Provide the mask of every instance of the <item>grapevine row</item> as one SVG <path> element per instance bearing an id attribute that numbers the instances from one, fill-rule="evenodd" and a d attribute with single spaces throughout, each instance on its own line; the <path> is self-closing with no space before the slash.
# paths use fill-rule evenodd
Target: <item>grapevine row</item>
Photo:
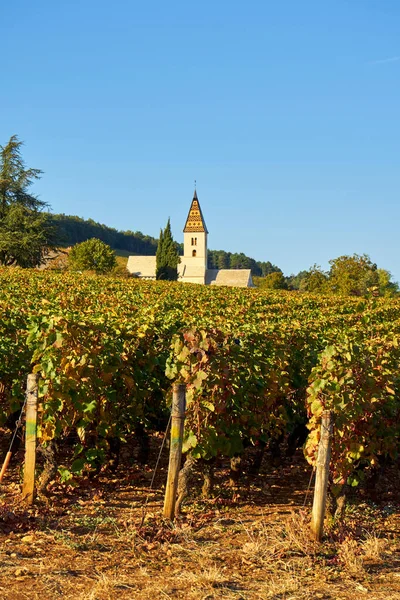
<path id="1" fill-rule="evenodd" d="M 242 452 L 245 444 L 271 440 L 291 431 L 296 424 L 307 419 L 310 431 L 305 450 L 307 460 L 314 463 L 322 410 L 334 410 L 336 423 L 333 447 L 334 481 L 355 483 L 384 456 L 395 456 L 400 431 L 399 375 L 400 301 L 393 299 L 346 299 L 289 293 L 209 287 L 163 282 L 148 282 L 33 271 L 0 269 L 0 408 L 3 419 L 22 404 L 26 374 L 32 371 L 40 374 L 39 438 L 43 444 L 76 430 L 82 443 L 77 445 L 71 471 L 78 473 L 86 466 L 104 459 L 108 437 L 122 438 L 139 425 L 149 430 L 168 412 L 169 392 L 173 381 L 187 384 L 186 449 L 207 459 L 218 454 L 228 456 Z M 85 443 L 89 433 L 96 442 L 88 449 Z"/>

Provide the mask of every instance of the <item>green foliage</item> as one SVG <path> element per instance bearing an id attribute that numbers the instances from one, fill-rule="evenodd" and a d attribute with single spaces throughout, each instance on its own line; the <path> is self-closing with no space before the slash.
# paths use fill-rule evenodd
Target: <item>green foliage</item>
<path id="1" fill-rule="evenodd" d="M 239 338 L 216 329 L 190 329 L 172 339 L 171 352 L 167 362 L 166 373 L 169 378 L 186 384 L 187 390 L 186 396 L 187 404 L 185 429 L 186 435 L 186 447 L 191 447 L 194 455 L 208 458 L 220 454 L 230 457 L 242 451 L 244 438 L 248 436 L 255 445 L 259 439 L 265 440 L 278 435 L 285 429 L 286 417 L 283 400 L 289 388 L 289 380 L 286 361 L 278 340 L 273 336 L 267 337 L 254 332 L 242 333 Z"/>
<path id="2" fill-rule="evenodd" d="M 18 140 L 17 136 L 12 136 L 6 146 L 0 146 L 0 265 L 11 266 L 34 267 L 40 265 L 48 251 L 55 246 L 55 232 L 50 222 L 49 215 L 41 212 L 47 205 L 29 192 L 29 188 L 35 180 L 40 179 L 41 171 L 37 169 L 26 169 L 21 154 L 22 142 Z"/>
<path id="3" fill-rule="evenodd" d="M 272 290 L 287 289 L 287 283 L 285 278 L 282 272 L 278 271 L 269 274 L 264 277 L 257 277 L 253 280 L 256 286 L 262 289 L 270 289 Z"/>
<path id="4" fill-rule="evenodd" d="M 72 248 L 69 254 L 69 266 L 72 271 L 93 271 L 99 274 L 103 274 L 112 271 L 116 266 L 116 259 L 114 251 L 106 244 L 100 240 L 94 238 L 76 245 Z"/>
<path id="5" fill-rule="evenodd" d="M 323 410 L 330 410 L 334 412 L 335 426 L 335 434 L 332 447 L 333 480 L 335 484 L 343 484 L 346 480 L 354 486 L 363 479 L 365 466 L 376 466 L 380 456 L 397 457 L 400 433 L 398 419 L 400 412 L 400 383 L 397 371 L 397 366 L 400 356 L 399 335 L 375 334 L 371 331 L 371 337 L 366 337 L 359 331 L 350 337 L 343 335 L 340 342 L 329 346 L 321 353 L 318 364 L 311 372 L 307 401 L 311 417 L 309 426 L 311 430 L 306 449 L 306 457 L 315 465 L 317 450 L 319 425 Z"/>
<path id="6" fill-rule="evenodd" d="M 308 271 L 302 270 L 297 275 L 291 274 L 290 276 L 286 276 L 286 280 L 287 286 L 289 290 L 299 290 L 302 281 L 307 275 Z"/>
<path id="7" fill-rule="evenodd" d="M 379 276 L 376 264 L 372 263 L 370 259 L 366 254 L 360 256 L 355 254 L 352 256 L 341 256 L 336 259 L 329 261 L 331 266 L 329 276 L 329 289 L 332 293 L 340 295 L 365 296 L 368 292 L 370 288 L 379 286 Z"/>
<path id="8" fill-rule="evenodd" d="M 31 210 L 36 211 L 42 209 L 47 205 L 43 202 L 27 191 L 35 180 L 39 179 L 42 172 L 38 169 L 26 169 L 24 162 L 21 156 L 21 147 L 23 144 L 16 135 L 13 135 L 5 146 L 0 146 L 0 218 L 6 215 L 8 208 L 18 203 L 19 204 Z"/>
<path id="9" fill-rule="evenodd" d="M 56 214 L 51 217 L 58 233 L 57 242 L 60 246 L 72 246 L 92 238 L 96 238 L 111 246 L 114 250 L 126 252 L 126 255 L 132 254 L 147 255 L 155 255 L 157 247 L 157 240 L 151 236 L 145 235 L 139 231 L 119 231 L 97 222 L 91 219 L 86 220 L 76 216 L 70 216 L 62 214 Z"/>
<path id="10" fill-rule="evenodd" d="M 42 442 L 65 437 L 74 427 L 80 439 L 70 465 L 59 465 L 65 478 L 96 467 L 107 455 L 107 436 L 123 438 L 139 424 L 148 429 L 166 412 L 172 382 L 184 382 L 187 386 L 186 448 L 198 456 L 231 455 L 242 451 L 245 443 L 257 443 L 291 431 L 296 423 L 310 416 L 306 457 L 314 465 L 322 410 L 329 409 L 336 413 L 331 468 L 335 482 L 356 484 L 362 475 L 386 456 L 397 457 L 400 434 L 400 381 L 397 370 L 400 357 L 400 300 L 396 298 L 360 298 L 285 293 L 255 289 L 235 289 L 146 281 L 70 273 L 41 272 L 19 269 L 0 269 L 0 420 L 23 403 L 26 375 L 33 370 L 40 375 L 39 435 Z"/>
<path id="11" fill-rule="evenodd" d="M 399 292 L 398 284 L 391 281 L 391 274 L 383 269 L 378 269 L 366 254 L 360 256 L 356 254 L 352 256 L 342 256 L 330 261 L 331 268 L 327 274 L 316 264 L 307 271 L 301 271 L 297 276 L 293 275 L 286 279 L 289 289 L 297 289 L 302 292 L 308 292 L 328 295 L 353 296 L 366 296 L 370 294 L 374 296 L 394 296 Z"/>
<path id="12" fill-rule="evenodd" d="M 40 265 L 51 248 L 54 241 L 54 232 L 52 228 L 48 214 L 27 208 L 22 205 L 17 203 L 7 208 L 6 214 L 0 221 L 0 264 L 7 266 L 16 265 L 27 268 Z"/>
<path id="13" fill-rule="evenodd" d="M 169 218 L 165 229 L 160 231 L 160 236 L 156 256 L 156 280 L 163 280 L 176 281 L 178 278 L 178 272 L 177 268 L 180 260 L 177 246 L 172 237 L 170 222 Z"/>
<path id="14" fill-rule="evenodd" d="M 326 293 L 327 289 L 327 282 L 328 278 L 326 273 L 320 269 L 322 268 L 314 264 L 304 275 L 301 279 L 299 285 L 299 291 L 317 293 Z"/>
<path id="15" fill-rule="evenodd" d="M 268 261 L 266 262 L 257 261 L 254 259 L 247 256 L 242 253 L 232 253 L 221 250 L 208 250 L 208 269 L 251 269 L 252 275 L 261 277 L 274 272 L 281 272 L 279 268 Z"/>
<path id="16" fill-rule="evenodd" d="M 388 297 L 397 295 L 399 292 L 399 287 L 397 283 L 391 281 L 391 275 L 389 271 L 382 269 L 378 269 L 378 280 L 379 294 L 382 296 L 386 296 Z"/>

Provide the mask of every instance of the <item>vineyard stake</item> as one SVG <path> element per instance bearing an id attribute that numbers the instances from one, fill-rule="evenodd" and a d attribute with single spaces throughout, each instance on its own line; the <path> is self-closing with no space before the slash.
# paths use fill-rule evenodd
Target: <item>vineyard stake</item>
<path id="1" fill-rule="evenodd" d="M 22 495 L 24 501 L 32 506 L 34 500 L 35 486 L 36 445 L 36 440 L 38 385 L 38 378 L 36 374 L 29 374 L 27 380 L 26 420 L 25 441 L 25 453 L 24 476 Z"/>
<path id="2" fill-rule="evenodd" d="M 8 467 L 12 454 L 12 452 L 10 451 L 8 451 L 5 458 L 2 468 L 0 472 L 0 484 Z"/>
<path id="3" fill-rule="evenodd" d="M 164 517 L 172 520 L 174 517 L 179 472 L 181 463 L 186 401 L 186 386 L 183 384 L 174 384 L 173 389 L 173 395 L 171 415 L 171 437 L 168 475 L 166 487 L 163 515 Z"/>
<path id="4" fill-rule="evenodd" d="M 329 474 L 329 468 L 331 449 L 331 443 L 333 428 L 333 414 L 329 411 L 322 412 L 321 427 L 321 433 L 318 450 L 316 469 L 316 478 L 312 513 L 311 528 L 313 536 L 316 541 L 321 541 L 323 532 L 323 527 L 325 514 L 328 484 Z"/>

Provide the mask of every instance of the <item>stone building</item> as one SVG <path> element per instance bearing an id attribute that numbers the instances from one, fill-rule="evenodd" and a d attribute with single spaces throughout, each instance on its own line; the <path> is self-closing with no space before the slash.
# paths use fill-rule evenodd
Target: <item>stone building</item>
<path id="1" fill-rule="evenodd" d="M 214 285 L 244 287 L 253 287 L 251 269 L 224 269 L 220 270 L 208 269 L 207 262 L 207 240 L 208 232 L 198 198 L 195 190 L 184 229 L 184 253 L 178 266 L 178 281 L 208 285 Z M 142 279 L 156 279 L 156 256 L 129 256 L 127 265 L 128 271 Z"/>

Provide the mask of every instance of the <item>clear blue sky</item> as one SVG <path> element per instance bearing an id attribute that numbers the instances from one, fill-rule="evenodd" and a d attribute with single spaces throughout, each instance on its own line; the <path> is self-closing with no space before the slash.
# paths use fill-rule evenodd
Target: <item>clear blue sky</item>
<path id="1" fill-rule="evenodd" d="M 396 280 L 400 280 L 400 2 L 396 0 L 330 0 L 187 1 L 71 0 L 67 2 L 15 0 L 2 7 L 0 26 L 2 53 L 0 107 L 0 144 L 16 133 L 25 143 L 24 156 L 28 165 L 46 172 L 34 190 L 57 212 L 80 215 L 120 229 L 138 230 L 156 236 L 170 215 L 174 237 L 180 241 L 195 181 L 208 228 L 210 248 L 244 253 L 259 260 L 270 260 L 289 275 L 316 263 L 328 268 L 328 260 L 344 254 L 368 253 L 378 266 L 389 269 Z"/>

